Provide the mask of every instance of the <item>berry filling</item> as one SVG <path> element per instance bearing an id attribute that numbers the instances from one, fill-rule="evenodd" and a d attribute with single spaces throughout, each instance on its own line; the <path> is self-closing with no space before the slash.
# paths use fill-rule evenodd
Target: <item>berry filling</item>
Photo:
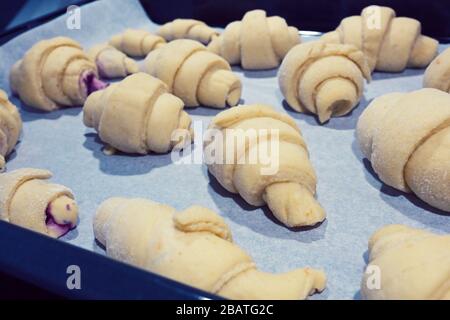
<path id="1" fill-rule="evenodd" d="M 69 232 L 69 231 L 75 227 L 69 220 L 68 222 L 64 224 L 60 224 L 56 222 L 54 217 L 52 213 L 51 205 L 49 204 L 46 209 L 46 222 L 45 220 L 46 225 L 49 235 L 53 236 L 56 238 L 58 238 L 64 235 Z"/>
<path id="2" fill-rule="evenodd" d="M 82 88 L 84 88 L 86 93 L 86 96 L 88 96 L 93 92 L 106 88 L 109 84 L 98 79 L 93 72 L 87 71 L 82 74 L 81 80 L 82 84 Z"/>

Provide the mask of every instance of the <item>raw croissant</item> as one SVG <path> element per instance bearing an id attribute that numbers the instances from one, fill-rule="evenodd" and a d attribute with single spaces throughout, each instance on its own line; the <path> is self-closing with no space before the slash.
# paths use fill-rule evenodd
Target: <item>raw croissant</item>
<path id="1" fill-rule="evenodd" d="M 183 146 L 186 141 L 190 140 L 193 135 L 190 116 L 183 109 L 183 101 L 169 93 L 165 84 L 161 81 L 144 73 L 137 73 L 127 77 L 119 83 L 115 83 L 103 90 L 95 92 L 89 96 L 83 108 L 85 126 L 94 128 L 99 133 L 101 140 L 113 148 L 128 153 L 146 154 L 150 152 L 164 153 L 175 147 Z M 171 137 L 177 129 L 186 134 L 177 141 Z"/>
<path id="2" fill-rule="evenodd" d="M 278 16 L 266 17 L 266 12 L 262 10 L 254 10 L 246 13 L 241 21 L 235 21 L 228 24 L 224 31 L 220 36 L 213 39 L 208 46 L 209 50 L 222 56 L 231 64 L 240 64 L 245 69 L 268 69 L 278 67 L 282 59 L 291 48 L 300 42 L 300 37 L 298 31 L 295 27 L 288 26 L 285 20 Z"/>
<path id="3" fill-rule="evenodd" d="M 439 235 L 401 225 L 390 225 L 382 228 L 373 234 L 369 242 L 370 262 L 361 284 L 361 293 L 364 298 L 373 300 L 390 299 L 417 299 L 450 300 L 450 235 Z M 372 287 L 371 277 L 379 276 L 379 288 Z M 371 270 L 376 269 L 380 271 L 376 274 Z"/>
<path id="4" fill-rule="evenodd" d="M 125 77 L 130 74 L 136 73 L 139 71 L 137 63 L 132 59 L 128 57 L 123 53 L 115 48 L 109 45 L 105 44 L 100 44 L 91 48 L 88 53 L 89 57 L 95 62 L 99 72 L 100 76 L 104 78 L 108 78 Z"/>
<path id="5" fill-rule="evenodd" d="M 22 121 L 19 113 L 15 105 L 10 102 L 6 93 L 2 90 L 0 90 L 0 172 L 3 172 L 5 169 L 5 157 L 9 155 L 15 147 L 17 142 L 19 138 L 22 127 Z"/>
<path id="6" fill-rule="evenodd" d="M 372 70 L 391 72 L 402 72 L 406 67 L 419 68 L 424 68 L 431 62 L 436 55 L 438 47 L 438 43 L 435 39 L 421 35 L 421 23 L 415 19 L 403 17 L 395 17 L 396 13 L 392 8 L 380 6 L 369 6 L 362 10 L 361 16 L 353 16 L 343 19 L 337 29 L 322 36 L 322 40 L 327 42 L 352 44 L 361 49 L 366 56 L 370 69 Z"/>
<path id="7" fill-rule="evenodd" d="M 52 175 L 49 171 L 40 169 L 24 168 L 1 174 L 0 175 L 0 220 L 6 221 L 37 232 L 56 238 L 64 235 L 72 229 L 76 227 L 78 216 L 78 208 L 71 190 L 61 185 L 51 183 L 47 181 Z"/>
<path id="8" fill-rule="evenodd" d="M 363 92 L 365 78 L 370 81 L 370 71 L 362 52 L 352 45 L 334 44 L 329 44 L 319 41 L 315 41 L 297 45 L 291 49 L 284 59 L 279 70 L 278 77 L 280 88 L 289 105 L 298 112 L 310 112 L 317 114 L 321 123 L 328 121 L 331 116 L 341 116 L 347 114 L 358 104 Z"/>
<path id="9" fill-rule="evenodd" d="M 162 37 L 167 41 L 170 41 L 178 39 L 189 39 L 198 41 L 206 45 L 215 37 L 217 37 L 219 33 L 201 21 L 192 19 L 177 19 L 164 24 L 158 29 L 157 34 Z"/>
<path id="10" fill-rule="evenodd" d="M 325 273 L 309 268 L 295 270 L 281 274 L 272 274 L 259 271 L 250 257 L 242 249 L 232 242 L 230 230 L 225 222 L 218 214 L 204 207 L 194 206 L 179 212 L 169 206 L 144 199 L 110 198 L 101 204 L 94 218 L 94 233 L 96 238 L 106 249 L 107 254 L 111 257 L 201 289 L 232 299 L 304 299 L 310 294 L 324 289 L 326 281 Z"/>
<path id="11" fill-rule="evenodd" d="M 110 39 L 109 44 L 129 56 L 142 57 L 146 56 L 149 52 L 165 44 L 165 40 L 161 37 L 153 34 L 145 30 L 135 29 L 127 29 L 122 33 L 115 35 Z"/>
<path id="12" fill-rule="evenodd" d="M 220 135 L 213 135 L 209 141 L 205 141 L 205 153 L 209 171 L 227 191 L 234 193 L 239 193 L 250 205 L 259 206 L 267 204 L 277 219 L 287 226 L 292 227 L 318 224 L 325 219 L 325 212 L 314 197 L 316 189 L 316 175 L 310 162 L 307 148 L 300 131 L 292 118 L 285 114 L 279 113 L 269 106 L 261 105 L 241 106 L 224 111 L 214 117 L 209 127 L 213 133 L 219 130 Z M 267 153 L 270 163 L 260 155 L 264 152 Z M 222 155 L 224 159 L 217 158 L 216 154 Z M 212 155 L 214 150 L 214 156 L 208 160 L 208 155 Z"/>
<path id="13" fill-rule="evenodd" d="M 192 40 L 184 39 L 180 39 L 171 42 L 159 49 L 153 51 L 145 58 L 145 65 L 148 73 L 160 79 L 166 83 L 172 93 L 181 99 L 187 107 L 202 105 L 219 108 L 223 108 L 227 106 L 234 106 L 239 102 L 241 95 L 242 87 L 240 79 L 231 70 L 230 66 L 223 58 L 210 52 L 200 43 Z"/>
<path id="14" fill-rule="evenodd" d="M 450 48 L 448 48 L 437 57 L 433 60 L 426 70 L 424 76 L 423 87 L 434 88 L 450 93 Z"/>
<path id="15" fill-rule="evenodd" d="M 419 198 L 433 206 L 445 211 L 450 211 L 450 95 L 436 89 L 427 88 L 409 93 L 392 93 L 377 98 L 364 110 L 357 124 L 357 135 L 363 154 L 371 161 L 373 168 L 383 182 L 395 188 L 405 192 L 414 192 Z"/>
<path id="16" fill-rule="evenodd" d="M 18 94 L 21 100 L 29 106 L 45 111 L 51 111 L 63 106 L 73 106 L 82 105 L 89 94 L 94 91 L 104 88 L 107 85 L 96 78 L 98 77 L 96 66 L 83 51 L 80 45 L 75 41 L 66 37 L 56 37 L 51 39 L 40 41 L 27 51 L 23 58 L 13 65 L 10 75 L 10 83 L 12 91 Z"/>

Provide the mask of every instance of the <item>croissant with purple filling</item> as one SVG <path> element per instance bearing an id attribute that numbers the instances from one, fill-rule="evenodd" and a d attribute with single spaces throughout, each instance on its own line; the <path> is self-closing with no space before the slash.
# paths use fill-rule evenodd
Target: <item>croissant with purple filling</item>
<path id="1" fill-rule="evenodd" d="M 24 168 L 5 173 L 0 175 L 0 219 L 7 222 L 56 238 L 63 236 L 72 229 L 76 227 L 78 216 L 78 208 L 71 190 L 62 185 L 51 183 L 47 181 L 52 175 L 50 171 L 40 169 Z"/>
<path id="2" fill-rule="evenodd" d="M 10 85 L 13 92 L 18 95 L 23 102 L 31 107 L 45 111 L 52 111 L 62 107 L 81 106 L 91 92 L 104 88 L 106 84 L 99 80 L 96 65 L 83 51 L 79 43 L 67 37 L 56 37 L 46 40 L 40 41 L 25 53 L 24 57 L 13 65 L 10 75 Z"/>

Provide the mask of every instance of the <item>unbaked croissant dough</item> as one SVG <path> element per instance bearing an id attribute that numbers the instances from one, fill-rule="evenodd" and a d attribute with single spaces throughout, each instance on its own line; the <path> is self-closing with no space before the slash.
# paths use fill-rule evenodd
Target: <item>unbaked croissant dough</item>
<path id="1" fill-rule="evenodd" d="M 172 207 L 145 199 L 129 199 L 116 197 L 108 199 L 99 206 L 93 224 L 95 237 L 106 249 L 108 256 L 114 258 L 195 287 L 232 299 L 304 299 L 310 294 L 325 289 L 326 278 L 324 272 L 308 268 L 295 270 L 280 274 L 272 274 L 259 271 L 250 257 L 242 249 L 232 242 L 230 230 L 225 222 L 218 214 L 204 207 L 194 206 L 178 212 Z"/>
<path id="2" fill-rule="evenodd" d="M 417 299 L 450 300 L 450 235 L 439 235 L 401 225 L 390 225 L 382 228 L 373 234 L 369 242 L 370 262 L 361 284 L 361 293 L 364 298 L 373 300 L 392 299 Z M 379 288 L 373 286 L 372 277 L 379 277 Z M 380 271 L 376 274 L 373 270 Z"/>
<path id="3" fill-rule="evenodd" d="M 153 34 L 145 30 L 137 29 L 127 29 L 122 33 L 115 35 L 110 39 L 109 44 L 126 54 L 126 55 L 138 57 L 143 57 L 153 50 L 165 44 L 165 40 L 161 37 Z"/>
<path id="4" fill-rule="evenodd" d="M 357 126 L 357 136 L 363 153 L 371 162 L 373 168 L 383 182 L 395 188 L 405 192 L 414 192 L 419 198 L 433 206 L 445 211 L 450 211 L 450 95 L 436 89 L 427 88 L 409 93 L 392 93 L 376 98 L 364 111 L 360 117 Z"/>
<path id="5" fill-rule="evenodd" d="M 40 41 L 27 51 L 23 58 L 14 64 L 11 70 L 10 77 L 10 83 L 12 91 L 17 94 L 23 102 L 32 107 L 46 111 L 51 111 L 63 106 L 75 106 L 82 105 L 89 94 L 94 91 L 104 88 L 107 85 L 96 78 L 98 77 L 96 66 L 83 51 L 80 45 L 75 41 L 66 37 L 57 37 Z"/>
<path id="6" fill-rule="evenodd" d="M 176 19 L 172 21 L 167 23 L 166 23 L 159 28 L 157 34 L 162 37 L 167 41 L 170 41 L 178 39 L 189 39 L 198 41 L 206 45 L 214 38 L 218 36 L 219 33 L 201 21 L 193 19 Z"/>
<path id="7" fill-rule="evenodd" d="M 39 41 L 25 53 L 24 57 L 13 65 L 10 76 L 11 88 L 13 92 L 18 94 L 21 100 L 30 106 L 45 111 L 51 111 L 63 106 L 78 106 L 83 104 L 87 96 L 92 92 L 106 87 L 106 84 L 97 79 L 98 75 L 96 66 L 83 51 L 79 43 L 69 38 L 63 37 L 57 37 L 51 39 Z"/>
<path id="8" fill-rule="evenodd" d="M 52 237 L 57 238 L 67 233 L 76 226 L 78 217 L 78 209 L 71 190 L 64 186 L 45 181 L 53 175 L 49 171 L 40 169 L 24 168 L 1 174 L 0 175 L 0 220 L 6 221 L 20 226 Z"/>
<path id="9" fill-rule="evenodd" d="M 112 148 L 129 153 L 147 154 L 151 151 L 159 153 L 164 153 L 175 147 L 181 147 L 193 137 L 190 117 L 183 109 L 183 103 L 180 99 L 169 93 L 166 86 L 162 81 L 144 73 L 137 73 L 127 77 L 120 82 L 112 84 L 106 89 L 95 92 L 89 96 L 83 108 L 84 116 L 84 124 L 88 127 L 95 128 L 103 142 L 107 143 Z M 181 130 L 184 135 L 176 141 L 171 136 L 176 130 Z"/>
<path id="10" fill-rule="evenodd" d="M 254 10 L 246 13 L 241 21 L 235 21 L 228 24 L 224 31 L 220 36 L 213 39 L 208 46 L 209 50 L 222 56 L 231 64 L 240 64 L 245 69 L 268 69 L 278 67 L 282 59 L 291 48 L 300 42 L 300 37 L 298 31 L 295 27 L 288 26 L 285 20 L 278 16 L 266 17 L 266 12 L 262 10 Z"/>
<path id="11" fill-rule="evenodd" d="M 123 53 L 115 48 L 107 44 L 98 44 L 90 49 L 88 53 L 89 57 L 95 62 L 99 73 L 101 77 L 105 78 L 109 78 L 124 77 L 130 74 L 136 73 L 139 71 L 137 63 L 132 59 L 128 57 Z"/>
<path id="12" fill-rule="evenodd" d="M 196 41 L 185 39 L 180 39 L 171 42 L 159 49 L 153 51 L 146 57 L 145 62 L 146 69 L 149 74 L 162 80 L 173 94 L 182 99 L 187 107 L 202 105 L 211 107 L 222 108 L 229 106 L 235 106 L 240 100 L 242 88 L 241 82 L 237 75 L 232 72 L 229 64 L 221 57 L 206 50 L 204 46 Z"/>
<path id="13" fill-rule="evenodd" d="M 219 113 L 212 121 L 209 127 L 213 136 L 205 138 L 205 152 L 209 171 L 227 191 L 234 193 L 239 193 L 250 205 L 259 206 L 267 204 L 277 219 L 287 226 L 292 227 L 314 225 L 324 220 L 326 215 L 323 209 L 314 197 L 316 189 L 316 175 L 310 162 L 307 148 L 300 131 L 292 118 L 285 114 L 279 113 L 269 106 L 263 105 L 249 105 L 236 107 Z M 220 130 L 221 135 L 215 136 L 213 130 Z M 272 149 L 273 144 L 278 142 L 278 149 Z M 267 160 L 260 154 L 268 154 Z"/>
<path id="14" fill-rule="evenodd" d="M 13 150 L 19 138 L 22 127 L 22 121 L 19 113 L 15 105 L 10 102 L 6 93 L 2 90 L 0 90 L 0 172 L 3 172 L 5 169 L 5 159 Z"/>
<path id="15" fill-rule="evenodd" d="M 395 11 L 389 7 L 377 6 L 369 6 L 362 10 L 361 16 L 351 16 L 343 19 L 337 29 L 322 36 L 322 40 L 327 42 L 352 44 L 361 49 L 366 56 L 370 69 L 372 70 L 391 72 L 402 72 L 406 67 L 419 68 L 424 68 L 431 62 L 436 55 L 438 47 L 438 42 L 434 39 L 421 34 L 421 23 L 415 19 L 403 17 L 395 17 Z"/>
<path id="16" fill-rule="evenodd" d="M 448 48 L 434 59 L 425 71 L 423 85 L 425 87 L 434 88 L 450 93 L 450 48 Z"/>
<path id="17" fill-rule="evenodd" d="M 297 45 L 288 52 L 281 65 L 278 75 L 279 86 L 288 104 L 297 111 L 317 114 L 321 123 L 328 121 L 331 116 L 341 116 L 350 112 L 358 103 L 363 93 L 364 79 L 370 80 L 370 70 L 362 52 L 352 45 L 334 44 L 329 44 L 319 41 L 315 41 Z"/>

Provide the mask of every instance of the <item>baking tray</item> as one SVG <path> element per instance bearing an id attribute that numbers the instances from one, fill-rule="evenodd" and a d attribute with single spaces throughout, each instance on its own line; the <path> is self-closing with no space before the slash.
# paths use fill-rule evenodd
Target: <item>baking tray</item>
<path id="1" fill-rule="evenodd" d="M 205 165 L 179 165 L 172 163 L 170 154 L 141 156 L 120 154 L 108 157 L 102 153 L 102 144 L 95 132 L 83 126 L 81 108 L 64 109 L 50 113 L 40 113 L 24 105 L 16 98 L 11 99 L 20 109 L 24 125 L 23 135 L 19 144 L 7 163 L 8 170 L 24 167 L 49 168 L 54 174 L 53 181 L 66 185 L 73 190 L 80 208 L 80 225 L 58 242 L 4 223 L 0 223 L 0 242 L 6 245 L 0 252 L 0 270 L 68 297 L 99 298 L 195 298 L 212 296 L 151 274 L 102 257 L 104 252 L 95 241 L 92 230 L 92 218 L 99 203 L 112 196 L 143 197 L 171 205 L 180 210 L 194 204 L 206 206 L 221 214 L 230 226 L 235 241 L 251 255 L 262 270 L 272 272 L 283 272 L 295 268 L 307 266 L 323 269 L 328 275 L 328 288 L 312 299 L 359 299 L 359 285 L 367 259 L 367 240 L 375 230 L 389 223 L 400 223 L 441 233 L 450 233 L 449 215 L 427 205 L 413 195 L 400 192 L 382 184 L 360 152 L 354 136 L 354 129 L 359 115 L 373 98 L 392 91 L 409 91 L 421 88 L 423 70 L 410 70 L 396 74 L 373 73 L 373 82 L 367 86 L 361 103 L 352 113 L 321 126 L 313 116 L 294 112 L 285 104 L 277 83 L 276 70 L 246 71 L 233 67 L 243 82 L 243 102 L 247 104 L 264 102 L 293 117 L 302 130 L 318 177 L 318 198 L 328 215 L 327 221 L 316 227 L 289 229 L 277 223 L 267 208 L 256 208 L 245 203 L 240 197 L 226 192 L 208 173 Z M 87 48 L 128 27 L 139 28 L 155 31 L 158 26 L 150 21 L 138 1 L 109 0 L 89 3 L 81 7 L 81 30 L 67 30 L 66 15 L 36 27 L 14 38 L 0 47 L 0 86 L 10 93 L 8 81 L 9 68 L 35 41 L 59 35 L 70 36 Z M 82 283 L 82 290 L 76 292 L 66 289 L 66 266 L 81 263 L 81 273 L 89 275 Z M 202 122 L 204 128 L 219 110 L 200 107 L 186 110 L 194 120 Z M 129 279 L 120 290 L 110 280 Z M 307 42 L 315 37 L 303 37 Z M 102 288 L 97 295 L 95 288 Z"/>
<path id="2" fill-rule="evenodd" d="M 219 298 L 213 295 L 128 265 L 110 259 L 103 256 L 61 241 L 56 241 L 40 234 L 0 221 L 0 242 L 2 246 L 0 254 L 0 271 L 4 273 L 27 282 L 62 297 L 74 299 L 180 299 L 184 300 L 213 299 Z M 71 283 L 70 275 L 74 275 L 72 266 L 80 267 L 80 289 L 69 289 L 67 282 Z M 1 293 L 7 298 L 7 292 Z"/>

